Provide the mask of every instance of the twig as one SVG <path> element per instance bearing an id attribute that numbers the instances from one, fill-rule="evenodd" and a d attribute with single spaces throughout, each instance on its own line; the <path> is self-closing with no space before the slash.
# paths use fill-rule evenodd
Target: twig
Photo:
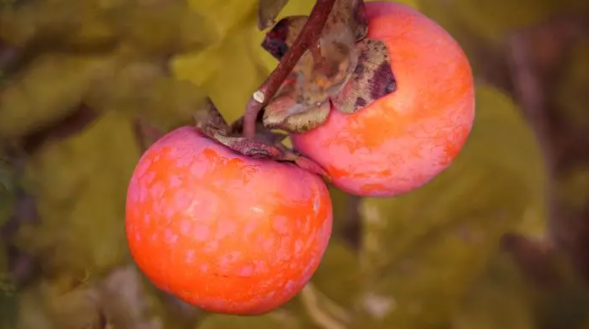
<path id="1" fill-rule="evenodd" d="M 306 50 L 317 43 L 330 13 L 336 0 L 317 0 L 309 16 L 308 20 L 292 45 L 288 50 L 277 66 L 267 79 L 261 86 L 252 96 L 247 104 L 244 116 L 244 136 L 251 139 L 255 134 L 256 125 L 255 125 L 257 117 L 263 107 L 270 101 Z"/>

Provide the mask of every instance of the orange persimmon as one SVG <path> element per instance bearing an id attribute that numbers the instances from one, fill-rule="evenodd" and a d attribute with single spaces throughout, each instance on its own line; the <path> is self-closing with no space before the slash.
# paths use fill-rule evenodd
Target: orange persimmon
<path id="1" fill-rule="evenodd" d="M 288 301 L 302 289 L 316 270 L 330 239 L 332 224 L 331 202 L 327 188 L 321 178 L 292 164 L 250 158 L 239 154 L 205 136 L 193 127 L 182 127 L 167 134 L 148 149 L 138 163 L 129 185 L 126 206 L 126 233 L 131 254 L 142 272 L 158 287 L 177 296 L 187 302 L 212 312 L 245 315 L 261 314 L 273 310 Z"/>
<path id="2" fill-rule="evenodd" d="M 351 114 L 342 113 L 333 107 L 326 121 L 318 127 L 305 133 L 291 135 L 294 147 L 327 170 L 334 185 L 350 193 L 362 196 L 387 197 L 411 191 L 425 184 L 449 166 L 463 147 L 472 127 L 475 113 L 474 89 L 471 68 L 462 48 L 442 27 L 418 11 L 406 5 L 390 2 L 366 2 L 366 8 L 369 25 L 367 37 L 379 40 L 386 44 L 398 89 Z"/>

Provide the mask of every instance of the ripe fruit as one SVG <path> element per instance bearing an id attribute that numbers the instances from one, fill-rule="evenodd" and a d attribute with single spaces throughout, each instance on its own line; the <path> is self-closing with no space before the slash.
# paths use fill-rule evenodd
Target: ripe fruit
<path id="1" fill-rule="evenodd" d="M 332 225 L 331 201 L 326 186 L 320 178 L 294 165 L 245 157 L 206 137 L 191 127 L 183 127 L 169 133 L 150 147 L 138 163 L 129 186 L 126 207 L 126 232 L 131 253 L 139 267 L 156 286 L 175 295 L 188 302 L 212 312 L 255 315 L 271 311 L 289 300 L 301 290 L 316 270 L 329 241 Z"/>
<path id="2" fill-rule="evenodd" d="M 474 88 L 470 65 L 461 48 L 450 35 L 433 21 L 417 11 L 405 5 L 388 2 L 367 2 L 366 7 L 369 24 L 368 37 L 383 41 L 386 45 L 391 59 L 391 66 L 397 81 L 397 90 L 352 114 L 344 114 L 332 109 L 326 122 L 309 132 L 291 135 L 295 147 L 327 170 L 336 186 L 350 193 L 363 196 L 392 196 L 410 191 L 426 183 L 446 168 L 458 154 L 466 141 L 474 120 Z"/>

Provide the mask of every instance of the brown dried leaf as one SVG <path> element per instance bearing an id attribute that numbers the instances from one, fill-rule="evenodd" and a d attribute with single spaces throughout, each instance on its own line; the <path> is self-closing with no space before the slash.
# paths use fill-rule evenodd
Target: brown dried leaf
<path id="1" fill-rule="evenodd" d="M 195 114 L 196 126 L 202 133 L 235 151 L 247 156 L 255 158 L 265 158 L 280 159 L 284 158 L 283 151 L 284 147 L 279 147 L 275 141 L 282 139 L 277 137 L 272 138 L 272 132 L 268 131 L 258 130 L 257 138 L 251 140 L 242 136 L 241 129 L 243 124 L 239 121 L 230 126 L 227 123 L 211 100 L 207 100 L 206 108 Z"/>
<path id="2" fill-rule="evenodd" d="M 364 2 L 363 0 L 336 0 L 336 2 L 327 23 L 326 28 L 327 29 L 342 23 L 346 24 L 352 31 L 355 36 L 356 40 L 360 40 L 364 38 L 368 32 L 368 20 L 366 14 Z M 335 29 L 329 31 L 329 33 L 333 33 Z"/>
<path id="3" fill-rule="evenodd" d="M 207 99 L 205 103 L 204 109 L 195 113 L 194 116 L 196 123 L 196 127 L 200 130 L 206 135 L 213 138 L 217 135 L 229 135 L 231 130 L 229 126 L 217 108 L 210 99 Z"/>
<path id="4" fill-rule="evenodd" d="M 206 107 L 194 115 L 197 129 L 207 136 L 219 142 L 232 150 L 249 157 L 260 159 L 267 159 L 277 161 L 293 162 L 302 168 L 319 175 L 323 176 L 328 179 L 327 172 L 317 164 L 311 160 L 303 157 L 284 146 L 281 142 L 285 139 L 287 135 L 279 133 L 273 132 L 263 126 L 262 122 L 258 122 L 258 127 L 255 138 L 251 139 L 244 137 L 242 132 L 243 126 L 243 119 L 240 119 L 230 126 L 226 122 L 217 108 L 210 100 L 207 100 Z"/>
<path id="5" fill-rule="evenodd" d="M 282 143 L 289 135 L 281 133 L 271 131 L 271 130 L 265 128 L 262 122 L 258 121 L 257 123 L 255 139 L 265 142 L 269 144 L 276 145 Z M 242 134 L 243 130 L 243 117 L 241 117 L 231 125 L 231 129 L 232 135 L 238 135 Z"/>
<path id="6" fill-rule="evenodd" d="M 367 33 L 367 22 L 365 18 L 364 7 L 359 0 L 336 0 L 333 9 L 328 18 L 317 47 L 310 48 L 300 59 L 293 71 L 297 78 L 296 90 L 297 96 L 297 101 L 305 106 L 315 106 L 325 101 L 330 97 L 339 93 L 353 72 L 357 62 L 359 54 L 355 47 L 356 41 Z"/>
<path id="7" fill-rule="evenodd" d="M 293 162 L 298 166 L 310 172 L 321 176 L 328 180 L 331 180 L 326 170 L 325 170 L 311 159 L 304 157 L 288 149 L 280 143 L 272 144 L 260 139 L 249 139 L 245 137 L 241 134 L 230 136 L 225 136 L 221 134 L 215 134 L 214 139 L 233 150 L 251 158 L 261 159 L 265 159 L 284 162 Z M 266 132 L 266 134 L 271 134 L 270 132 Z"/>
<path id="8" fill-rule="evenodd" d="M 284 7 L 288 2 L 288 0 L 259 0 L 258 9 L 258 28 L 261 30 L 265 29 L 271 26 L 275 23 L 275 19 L 279 13 Z"/>
<path id="9" fill-rule="evenodd" d="M 294 88 L 294 84 L 291 83 L 284 86 L 277 97 L 274 98 L 266 107 L 264 111 L 263 121 L 265 128 L 277 129 L 281 129 L 291 133 L 301 133 L 312 129 L 322 124 L 326 120 L 330 110 L 330 105 L 328 101 L 323 102 L 318 105 L 312 106 L 305 106 L 298 102 L 296 92 Z"/>
<path id="10" fill-rule="evenodd" d="M 293 71 L 296 77 L 297 81 L 295 86 L 297 98 L 297 102 L 305 106 L 314 106 L 326 101 L 329 98 L 339 93 L 351 76 L 357 63 L 359 53 L 354 46 L 353 40 L 349 44 L 333 41 L 323 43 L 322 49 L 311 52 L 309 51 L 304 54 Z"/>
<path id="11" fill-rule="evenodd" d="M 254 158 L 265 159 L 286 160 L 284 150 L 278 146 L 265 143 L 261 141 L 240 136 L 224 136 L 219 134 L 215 135 L 215 139 L 226 146 L 244 155 Z"/>
<path id="12" fill-rule="evenodd" d="M 356 41 L 363 39 L 366 35 L 368 31 L 368 21 L 366 15 L 363 1 L 359 0 L 336 0 L 322 33 L 322 39 L 324 39 L 348 37 L 343 35 L 350 31 L 354 36 Z M 307 16 L 289 16 L 280 20 L 266 35 L 266 37 L 261 46 L 279 60 L 292 45 L 294 41 L 299 34 L 307 20 Z M 277 0 L 268 0 L 272 2 Z"/>
<path id="13" fill-rule="evenodd" d="M 290 132 L 303 132 L 313 129 L 325 121 L 330 109 L 329 98 L 338 95 L 355 72 L 360 55 L 375 57 L 368 53 L 365 45 L 361 40 L 360 47 L 356 46 L 357 41 L 365 37 L 367 30 L 367 21 L 363 2 L 358 0 L 337 0 L 328 18 L 318 45 L 307 50 L 299 60 L 291 75 L 283 85 L 279 95 L 266 107 L 263 121 L 266 127 L 283 129 Z M 291 16 L 283 19 L 268 32 L 264 41 L 262 47 L 279 60 L 289 49 L 306 22 L 307 18 L 303 16 Z M 367 67 L 365 59 L 361 68 Z"/>
<path id="14" fill-rule="evenodd" d="M 360 52 L 358 63 L 350 79 L 338 95 L 332 98 L 333 105 L 340 111 L 346 113 L 352 113 L 370 104 L 374 101 L 393 92 L 397 89 L 397 85 L 395 77 L 391 69 L 389 55 L 385 44 L 374 39 L 366 38 L 361 41 L 357 44 L 357 48 Z"/>
<path id="15" fill-rule="evenodd" d="M 302 133 L 313 129 L 324 123 L 326 121 L 330 111 L 330 102 L 325 102 L 320 105 L 309 107 L 303 112 L 294 114 L 285 118 L 283 122 L 275 127 L 293 133 Z"/>
<path id="16" fill-rule="evenodd" d="M 290 16 L 282 19 L 267 33 L 265 38 L 261 45 L 263 49 L 267 51 L 278 60 L 280 60 L 292 45 L 298 35 L 307 21 L 307 16 Z"/>

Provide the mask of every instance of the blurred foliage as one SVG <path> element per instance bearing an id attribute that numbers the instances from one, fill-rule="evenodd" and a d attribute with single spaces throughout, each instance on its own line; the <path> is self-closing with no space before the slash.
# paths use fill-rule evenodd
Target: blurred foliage
<path id="1" fill-rule="evenodd" d="M 512 329 L 536 329 L 530 301 L 532 297 L 524 283 L 524 279 L 520 276 L 512 259 L 503 253 L 492 258 L 485 273 L 473 281 L 460 304 L 458 311 L 454 313 L 451 319 L 452 327 L 458 329 L 493 329 L 497 328 Z"/>
<path id="2" fill-rule="evenodd" d="M 14 201 L 13 195 L 14 191 L 14 181 L 10 164 L 7 160 L 0 158 L 0 226 L 6 222 L 9 218 L 12 213 L 13 209 Z"/>
<path id="3" fill-rule="evenodd" d="M 275 66 L 277 61 L 259 47 L 264 33 L 256 29 L 257 0 L 114 0 L 104 1 L 38 0 L 7 7 L 0 12 L 0 37 L 19 48 L 24 59 L 14 66 L 0 93 L 0 146 L 61 122 L 79 109 L 82 102 L 96 112 L 90 123 L 59 138 L 47 138 L 28 157 L 22 180 L 3 159 L 0 163 L 0 225 L 12 218 L 23 222 L 15 236 L 5 240 L 41 264 L 42 270 L 14 295 L 8 278 L 6 248 L 0 248 L 0 327 L 24 329 L 105 328 L 106 320 L 114 328 L 320 328 L 327 329 L 362 328 L 534 328 L 538 310 L 534 306 L 531 289 L 509 256 L 499 252 L 500 237 L 508 231 L 543 236 L 546 216 L 543 200 L 545 192 L 545 168 L 533 134 L 509 97 L 493 87 L 481 83 L 477 89 L 477 118 L 472 134 L 461 155 L 449 169 L 421 189 L 394 199 L 360 199 L 358 215 L 352 198 L 332 188 L 335 218 L 334 237 L 310 286 L 281 309 L 261 317 L 238 317 L 206 314 L 159 292 L 144 279 L 130 261 L 124 238 L 124 205 L 127 183 L 140 153 L 135 124 L 138 116 L 163 131 L 191 121 L 191 115 L 208 94 L 230 122 L 242 114 L 249 96 Z M 574 0 L 545 2 L 529 1 L 408 0 L 403 2 L 419 8 L 449 30 L 468 51 L 477 46 L 472 37 L 496 44 L 512 29 L 538 23 L 559 11 L 584 9 L 588 3 Z M 569 67 L 561 95 L 570 102 L 587 94 L 578 87 L 588 78 L 587 46 L 575 51 L 576 65 Z M 13 206 L 18 188 L 36 199 L 38 221 L 14 217 Z M 309 13 L 314 0 L 291 0 L 278 17 Z M 358 247 L 350 243 L 346 225 L 359 217 L 362 242 Z M 589 118 L 572 105 L 568 110 L 580 120 Z M 587 183 L 587 174 L 574 181 Z M 559 300 L 546 293 L 545 301 Z"/>
<path id="4" fill-rule="evenodd" d="M 558 103 L 561 105 L 562 111 L 566 114 L 565 117 L 569 119 L 568 124 L 582 127 L 589 124 L 589 118 L 587 115 L 586 106 L 589 105 L 589 96 L 586 91 L 586 86 L 589 86 L 589 74 L 585 74 L 589 71 L 589 40 L 585 40 L 575 45 L 571 55 L 567 60 L 563 73 L 563 83 L 559 85 L 557 92 Z M 581 194 L 579 197 L 583 197 Z"/>
<path id="5" fill-rule="evenodd" d="M 451 6 L 442 1 L 428 0 L 418 0 L 420 9 L 438 22 L 460 41 L 464 41 L 464 37 L 474 35 L 500 44 L 503 38 L 511 31 L 542 23 L 548 19 L 559 15 L 580 12 L 589 9 L 589 3 L 585 1 L 574 0 L 552 1 L 545 1 L 525 0 L 511 1 L 503 0 L 499 1 L 487 0 L 472 1 L 466 0 L 454 0 Z"/>
<path id="6" fill-rule="evenodd" d="M 22 225 L 18 238 L 18 243 L 21 249 L 42 259 L 48 269 L 82 274 L 89 270 L 94 276 L 124 262 L 125 251 L 124 228 L 120 223 L 123 217 L 127 183 L 139 155 L 131 122 L 125 117 L 115 112 L 111 112 L 102 116 L 82 132 L 63 141 L 51 143 L 36 152 L 29 160 L 25 175 L 26 185 L 37 198 L 37 209 L 41 219 L 39 224 Z M 108 244 L 103 240 L 108 236 Z"/>
<path id="7" fill-rule="evenodd" d="M 477 114 L 474 127 L 466 146 L 452 166 L 421 189 L 392 200 L 380 199 L 366 199 L 362 206 L 365 229 L 362 259 L 365 315 L 360 322 L 374 322 L 373 327 L 394 327 L 415 328 L 434 327 L 448 319 L 455 310 L 469 283 L 477 277 L 484 268 L 488 260 L 496 251 L 502 234 L 514 229 L 522 219 L 527 208 L 541 213 L 543 192 L 542 183 L 543 172 L 541 156 L 531 131 L 518 113 L 510 100 L 494 89 L 482 85 L 477 92 Z"/>

